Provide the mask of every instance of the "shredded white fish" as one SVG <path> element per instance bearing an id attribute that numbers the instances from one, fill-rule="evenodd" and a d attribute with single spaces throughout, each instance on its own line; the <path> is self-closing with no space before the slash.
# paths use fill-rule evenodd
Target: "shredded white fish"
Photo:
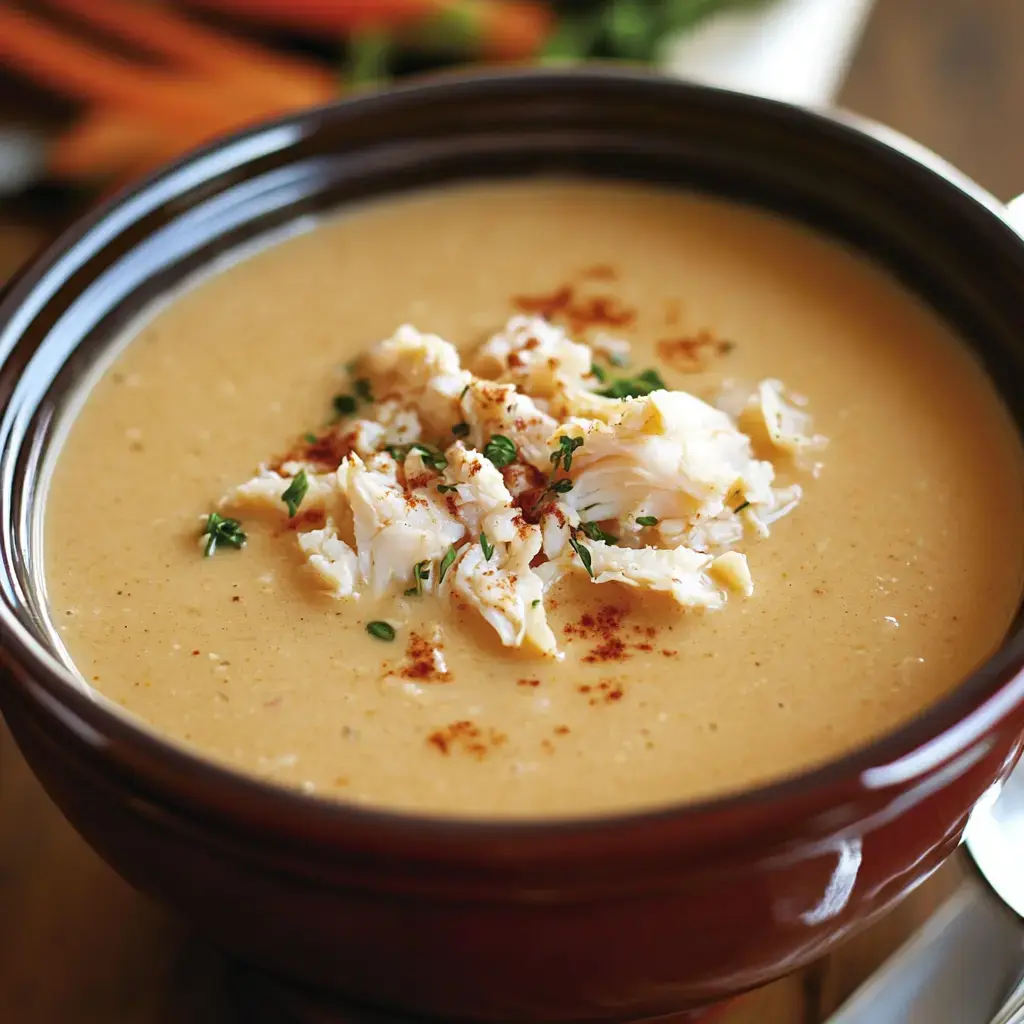
<path id="1" fill-rule="evenodd" d="M 736 384 L 718 406 L 685 391 L 658 389 L 634 398 L 605 397 L 593 369 L 596 353 L 628 353 L 629 344 L 603 336 L 593 347 L 572 339 L 560 328 L 536 317 L 517 316 L 473 353 L 466 369 L 454 344 L 406 324 L 370 350 L 358 366 L 370 389 L 357 413 L 330 429 L 338 464 L 327 466 L 302 451 L 233 489 L 221 502 L 223 509 L 261 509 L 287 518 L 282 495 L 301 471 L 309 483 L 300 510 L 317 514 L 277 536 L 294 538 L 302 558 L 336 598 L 421 596 L 474 608 L 504 645 L 560 657 L 545 609 L 545 595 L 565 573 L 585 574 L 594 585 L 614 584 L 667 594 L 683 609 L 708 612 L 755 591 L 743 544 L 768 536 L 770 525 L 797 507 L 803 495 L 799 484 L 776 485 L 777 465 L 786 459 L 795 464 L 825 446 L 801 400 L 787 394 L 779 380 L 765 380 L 745 390 Z"/>

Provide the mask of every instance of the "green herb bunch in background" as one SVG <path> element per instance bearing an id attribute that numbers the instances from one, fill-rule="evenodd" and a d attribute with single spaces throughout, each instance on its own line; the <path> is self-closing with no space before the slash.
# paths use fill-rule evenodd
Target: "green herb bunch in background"
<path id="1" fill-rule="evenodd" d="M 723 11 L 765 6 L 775 0 L 548 0 L 554 15 L 551 29 L 535 57 L 541 62 L 562 63 L 590 60 L 619 60 L 637 63 L 657 63 L 668 40 L 692 29 L 711 16 Z M 359 32 L 348 39 L 344 76 L 349 85 L 379 85 L 394 77 L 478 60 L 479 42 L 467 7 L 453 4 L 445 17 L 438 17 L 412 31 L 393 33 L 381 30 Z"/>

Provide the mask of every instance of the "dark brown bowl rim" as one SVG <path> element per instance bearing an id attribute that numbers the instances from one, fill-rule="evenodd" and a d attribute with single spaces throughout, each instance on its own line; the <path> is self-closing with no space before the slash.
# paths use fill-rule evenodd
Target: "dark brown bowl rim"
<path id="1" fill-rule="evenodd" d="M 499 817 L 444 815 L 365 806 L 305 793 L 235 771 L 171 742 L 119 710 L 89 697 L 59 660 L 20 623 L 5 594 L 0 604 L 0 654 L 15 661 L 53 703 L 43 713 L 61 712 L 64 727 L 167 804 L 220 826 L 237 825 L 265 835 L 269 831 L 308 841 L 343 845 L 356 838 L 414 838 L 441 851 L 462 847 L 512 853 L 533 839 L 592 840 L 646 827 L 672 824 L 675 849 L 698 842 L 704 825 L 763 808 L 762 825 L 793 818 L 792 813 L 774 817 L 785 803 L 798 804 L 803 819 L 869 791 L 895 790 L 923 777 L 966 752 L 1024 700 L 1024 636 L 1019 630 L 950 693 L 903 725 L 837 759 L 757 787 L 693 802 L 569 817 Z M 731 103 L 753 105 L 824 131 L 858 137 L 861 143 L 944 179 L 969 202 L 1012 228 L 1004 204 L 929 150 L 892 130 L 847 113 L 799 108 L 778 101 L 689 83 L 644 70 L 604 67 L 576 69 L 527 69 L 452 72 L 337 101 L 261 124 L 210 143 L 110 198 L 70 227 L 12 282 L 0 309 L 0 328 L 6 328 L 26 299 L 59 262 L 114 213 L 145 194 L 167 188 L 184 172 L 238 145 L 290 127 L 296 139 L 315 134 L 317 122 L 339 110 L 372 113 L 415 96 L 428 100 L 525 81 L 555 89 L 566 80 L 662 89 L 668 102 L 696 94 L 717 94 Z"/>

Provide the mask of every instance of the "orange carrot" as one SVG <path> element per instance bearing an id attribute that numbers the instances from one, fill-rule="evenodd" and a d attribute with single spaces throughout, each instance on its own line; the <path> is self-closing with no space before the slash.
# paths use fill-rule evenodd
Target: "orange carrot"
<path id="1" fill-rule="evenodd" d="M 398 27 L 436 13 L 449 5 L 450 0 L 185 0 L 186 3 L 274 24 L 280 27 L 345 34 L 353 30 L 371 27 Z"/>
<path id="2" fill-rule="evenodd" d="M 481 16 L 484 20 L 482 32 L 484 54 L 501 60 L 514 60 L 531 57 L 539 53 L 553 26 L 551 11 L 532 3 L 503 3 L 488 5 L 482 9 Z"/>
<path id="3" fill-rule="evenodd" d="M 300 105 L 322 102 L 336 93 L 336 81 L 331 74 L 311 64 L 234 40 L 225 34 L 206 29 L 165 9 L 135 0 L 50 0 L 51 4 L 115 35 L 188 68 L 205 72 L 210 78 L 229 79 L 239 85 L 244 84 L 286 103 Z"/>
<path id="4" fill-rule="evenodd" d="M 229 83 L 188 79 L 174 73 L 142 68 L 113 54 L 104 54 L 10 8 L 0 6 L 0 62 L 27 74 L 43 85 L 85 100 L 101 103 L 147 118 L 156 118 L 167 124 L 201 128 L 226 122 L 243 123 L 286 111 L 295 107 L 286 101 L 270 101 L 264 96 L 254 95 Z"/>
<path id="5" fill-rule="evenodd" d="M 550 29 L 553 19 L 551 11 L 537 0 L 185 0 L 195 5 L 296 30 L 323 33 L 345 34 L 368 28 L 411 29 L 420 24 L 429 30 L 431 24 L 455 26 L 460 43 L 472 43 L 471 52 L 504 59 L 525 58 L 537 52 Z"/>
<path id="6" fill-rule="evenodd" d="M 49 171 L 58 178 L 76 180 L 104 178 L 121 173 L 124 169 L 147 159 L 160 145 L 160 127 L 106 108 L 98 108 L 86 114 L 56 139 L 50 148 L 48 163 Z"/>

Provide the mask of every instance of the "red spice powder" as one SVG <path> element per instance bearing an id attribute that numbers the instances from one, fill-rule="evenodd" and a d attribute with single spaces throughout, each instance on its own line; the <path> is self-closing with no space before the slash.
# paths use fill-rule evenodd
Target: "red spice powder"
<path id="1" fill-rule="evenodd" d="M 428 736 L 426 742 L 445 756 L 449 756 L 457 750 L 481 762 L 493 749 L 503 746 L 507 741 L 507 735 L 495 729 L 485 729 L 470 720 L 459 720 L 435 731 Z"/>
<path id="2" fill-rule="evenodd" d="M 618 662 L 626 660 L 630 655 L 626 644 L 619 637 L 611 637 L 596 646 L 582 659 L 584 663 L 594 664 L 614 661 Z"/>
<path id="3" fill-rule="evenodd" d="M 619 682 L 607 679 L 602 681 L 593 688 L 588 687 L 586 692 L 592 694 L 588 702 L 590 706 L 597 706 L 601 704 L 613 704 L 621 701 L 624 696 L 624 686 Z"/>
<path id="4" fill-rule="evenodd" d="M 537 678 L 522 678 L 518 680 L 516 686 L 527 688 L 536 688 L 540 686 L 540 680 Z"/>
<path id="5" fill-rule="evenodd" d="M 287 521 L 286 529 L 296 531 L 311 529 L 322 529 L 326 524 L 326 512 L 322 509 L 308 509 L 297 513 Z"/>
<path id="6" fill-rule="evenodd" d="M 449 682 L 452 678 L 451 672 L 438 670 L 435 654 L 443 649 L 441 644 L 433 643 L 414 631 L 410 636 L 406 651 L 407 664 L 401 668 L 400 674 L 403 678 L 416 680 L 422 682 Z"/>
<path id="7" fill-rule="evenodd" d="M 629 607 L 608 604 L 599 608 L 594 612 L 583 613 L 577 622 L 564 625 L 563 630 L 567 638 L 598 641 L 582 659 L 583 663 L 592 664 L 624 661 L 630 657 L 633 651 L 651 652 L 654 646 L 648 642 L 632 643 L 627 641 L 627 626 L 625 621 L 629 614 Z M 632 634 L 650 639 L 656 635 L 657 629 L 653 626 L 633 625 L 630 630 Z"/>
<path id="8" fill-rule="evenodd" d="M 269 465 L 270 470 L 279 472 L 284 464 L 291 461 L 309 462 L 318 472 L 328 472 L 338 468 L 342 461 L 353 451 L 354 434 L 351 429 L 344 431 L 332 430 L 311 441 L 304 439 L 291 447 L 288 452 L 272 461 Z"/>
<path id="9" fill-rule="evenodd" d="M 707 330 L 701 330 L 694 335 L 663 339 L 657 342 L 656 348 L 660 359 L 676 369 L 685 372 L 692 372 L 705 369 L 713 358 L 723 356 L 732 351 L 735 346 L 732 342 L 720 339 Z"/>
<path id="10" fill-rule="evenodd" d="M 573 333 L 580 333 L 594 327 L 624 328 L 633 324 L 636 318 L 636 311 L 623 305 L 615 298 L 608 296 L 578 296 L 574 285 L 564 285 L 551 293 L 529 296 L 523 295 L 512 297 L 513 305 L 521 312 L 542 317 L 547 320 L 565 322 Z"/>

